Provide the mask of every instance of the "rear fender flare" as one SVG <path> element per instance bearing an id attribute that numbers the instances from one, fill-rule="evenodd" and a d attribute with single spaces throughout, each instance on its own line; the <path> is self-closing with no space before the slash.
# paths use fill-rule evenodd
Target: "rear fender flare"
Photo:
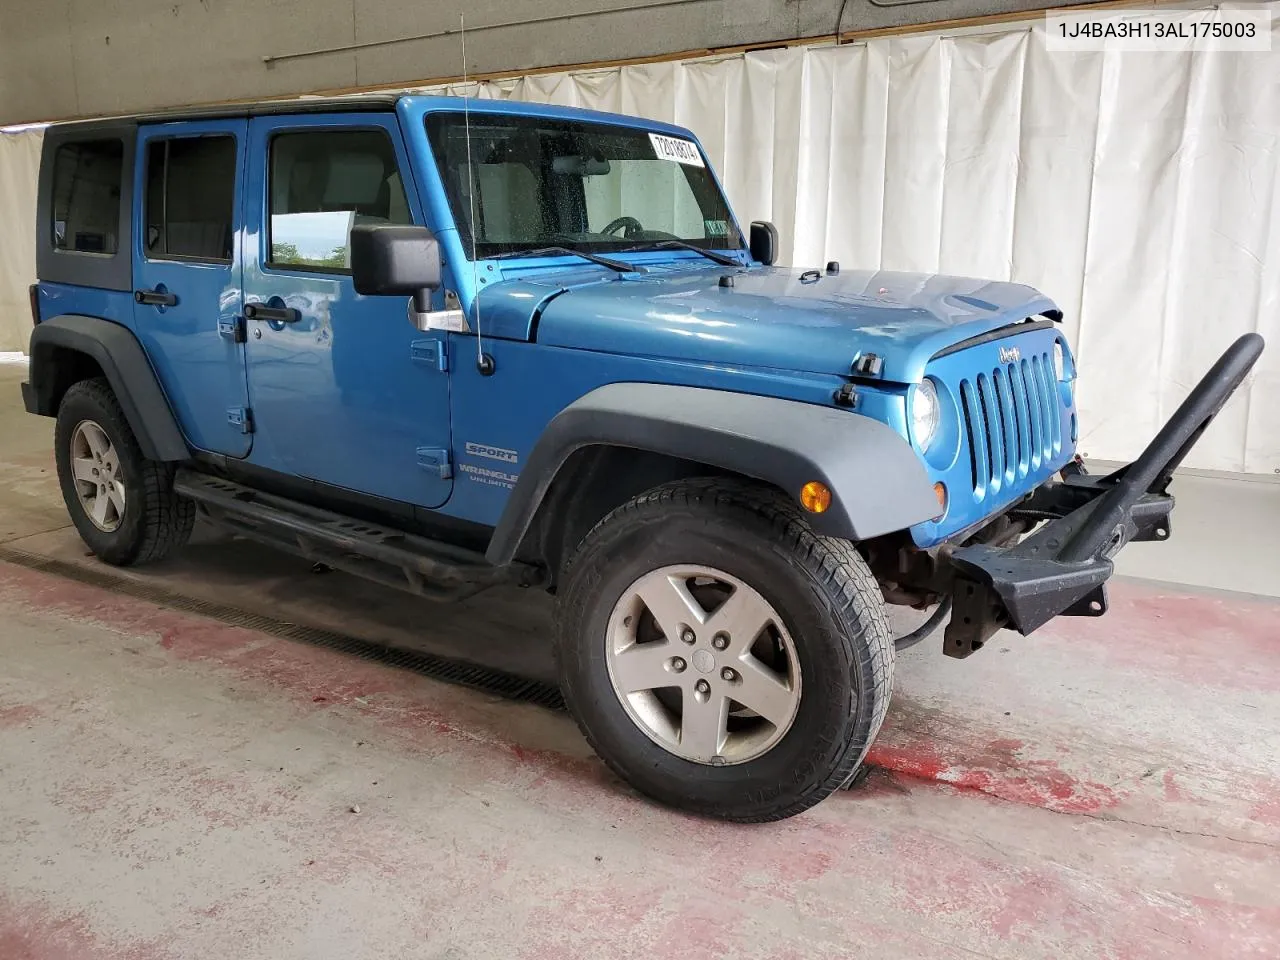
<path id="1" fill-rule="evenodd" d="M 493 564 L 513 560 L 557 473 L 574 452 L 590 445 L 608 445 L 666 454 L 771 483 L 795 499 L 806 481 L 824 482 L 834 494 L 828 511 L 807 516 L 818 533 L 858 541 L 900 530 L 938 515 L 938 503 L 926 470 L 907 441 L 883 423 L 843 409 L 778 398 L 691 387 L 643 383 L 616 383 L 597 388 L 566 407 L 549 423 L 530 454 L 499 521 L 486 554 Z"/>
<path id="2" fill-rule="evenodd" d="M 30 389 L 26 389 L 28 412 L 54 417 L 66 386 L 57 369 L 59 350 L 68 350 L 90 356 L 101 369 L 120 404 L 146 458 L 155 461 L 180 461 L 189 458 L 190 452 L 157 377 L 140 343 L 129 329 L 117 323 L 96 317 L 66 313 L 46 320 L 35 326 L 30 339 Z"/>

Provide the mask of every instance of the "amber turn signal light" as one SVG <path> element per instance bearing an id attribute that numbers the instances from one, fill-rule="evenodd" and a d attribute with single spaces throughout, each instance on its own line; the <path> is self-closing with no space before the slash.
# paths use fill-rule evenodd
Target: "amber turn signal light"
<path id="1" fill-rule="evenodd" d="M 809 512 L 819 514 L 825 512 L 831 504 L 832 496 L 830 489 L 820 481 L 808 481 L 801 489 L 799 499 L 803 508 Z"/>
<path id="2" fill-rule="evenodd" d="M 946 486 L 941 482 L 936 482 L 933 487 L 940 509 L 939 517 L 946 513 L 948 502 L 948 495 Z"/>

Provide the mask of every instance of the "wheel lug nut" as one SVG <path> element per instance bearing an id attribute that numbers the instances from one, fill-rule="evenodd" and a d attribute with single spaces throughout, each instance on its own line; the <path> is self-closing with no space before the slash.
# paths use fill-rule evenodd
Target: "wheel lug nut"
<path id="1" fill-rule="evenodd" d="M 693 644 L 696 640 L 696 635 L 690 628 L 684 628 L 681 634 L 681 640 L 687 644 Z"/>
<path id="2" fill-rule="evenodd" d="M 695 688 L 699 693 L 706 694 L 710 692 L 710 687 L 706 680 L 700 680 L 696 683 Z"/>
<path id="3" fill-rule="evenodd" d="M 723 633 L 718 633 L 712 638 L 712 643 L 715 648 L 719 650 L 723 650 L 728 646 L 729 638 L 727 634 Z"/>
<path id="4" fill-rule="evenodd" d="M 729 682 L 736 682 L 738 678 L 737 673 L 732 668 L 726 667 L 722 669 L 721 674 L 722 679 Z"/>
<path id="5" fill-rule="evenodd" d="M 686 663 L 684 659 L 679 657 L 673 657 L 670 662 L 670 666 L 673 671 L 678 673 L 683 672 L 686 668 Z"/>

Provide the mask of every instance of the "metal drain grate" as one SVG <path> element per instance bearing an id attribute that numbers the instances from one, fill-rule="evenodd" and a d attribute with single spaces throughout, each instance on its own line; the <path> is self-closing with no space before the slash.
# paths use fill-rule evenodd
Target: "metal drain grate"
<path id="1" fill-rule="evenodd" d="M 280 638 L 324 647 L 363 659 L 414 672 L 432 679 L 556 710 L 564 710 L 564 702 L 560 692 L 554 685 L 467 662 L 378 643 L 324 629 L 286 622 L 213 601 L 186 596 L 153 584 L 142 583 L 101 568 L 86 567 L 0 545 L 0 560 L 183 612 L 197 614 L 228 625 L 257 631 Z"/>

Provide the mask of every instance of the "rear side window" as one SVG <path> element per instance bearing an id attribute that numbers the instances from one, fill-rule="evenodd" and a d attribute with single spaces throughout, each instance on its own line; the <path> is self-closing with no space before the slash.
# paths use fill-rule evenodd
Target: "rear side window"
<path id="1" fill-rule="evenodd" d="M 151 141 L 147 150 L 145 216 L 146 227 L 145 242 L 147 257 L 154 259 L 192 259 L 204 261 L 229 262 L 232 257 L 233 228 L 237 150 L 235 138 L 229 136 L 205 136 Z"/>
<path id="2" fill-rule="evenodd" d="M 391 140 L 382 130 L 325 130 L 275 135 L 270 144 L 269 231 L 269 263 L 274 266 L 290 266 L 332 272 L 349 272 L 348 243 L 351 226 L 362 223 L 412 224 L 412 220 Z"/>
<path id="3" fill-rule="evenodd" d="M 54 159 L 51 236 L 53 245 L 57 250 L 93 254 L 114 255 L 119 248 L 120 203 L 124 149 L 123 142 L 116 138 L 62 144 L 57 150 Z"/>

